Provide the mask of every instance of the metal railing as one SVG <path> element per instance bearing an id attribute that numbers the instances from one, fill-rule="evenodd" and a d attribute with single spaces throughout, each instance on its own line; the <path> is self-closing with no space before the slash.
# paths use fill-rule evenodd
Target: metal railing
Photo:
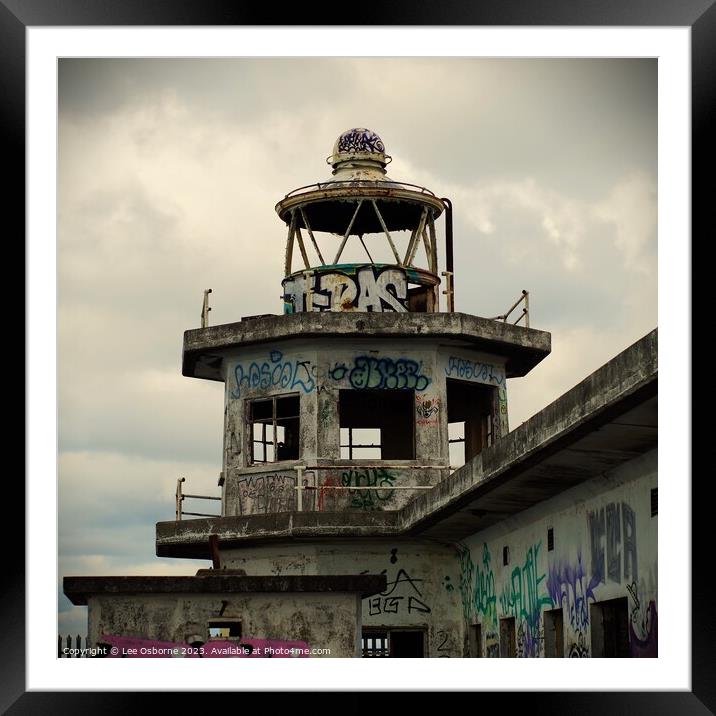
<path id="1" fill-rule="evenodd" d="M 185 482 L 186 478 L 182 477 L 177 480 L 177 484 L 175 500 L 175 511 L 176 521 L 181 521 L 183 515 L 197 516 L 202 517 L 220 517 L 221 515 L 205 513 L 189 512 L 182 509 L 183 502 L 185 498 L 197 499 L 216 500 L 221 501 L 222 498 L 218 496 L 212 496 L 188 494 L 182 494 L 182 484 Z"/>
<path id="2" fill-rule="evenodd" d="M 489 320 L 501 320 L 505 323 L 512 312 L 516 309 L 518 305 L 524 301 L 524 306 L 521 313 L 517 319 L 518 320 L 513 321 L 512 325 L 517 325 L 524 317 L 525 321 L 525 327 L 529 328 L 529 291 L 523 290 L 520 297 L 510 308 L 506 313 L 492 318 Z"/>
<path id="3" fill-rule="evenodd" d="M 411 190 L 417 189 L 421 193 L 434 197 L 436 195 L 432 191 L 422 186 L 400 181 L 391 180 L 387 181 L 377 180 L 341 180 L 339 181 L 330 181 L 306 185 L 293 190 L 284 196 L 287 198 L 298 195 L 300 193 L 309 193 L 303 190 L 322 190 L 327 188 L 340 187 L 360 187 L 364 186 L 368 187 L 385 188 L 395 188 L 399 189 L 404 188 Z"/>
<path id="4" fill-rule="evenodd" d="M 454 466 L 441 464 L 423 465 L 414 465 L 379 463 L 370 464 L 343 464 L 337 465 L 333 464 L 311 465 L 298 465 L 287 467 L 280 467 L 281 471 L 296 471 L 296 484 L 293 488 L 296 492 L 296 511 L 303 512 L 304 491 L 319 493 L 324 490 L 375 491 L 411 490 L 416 491 L 433 489 L 436 485 L 350 485 L 308 484 L 305 476 L 310 473 L 314 474 L 318 471 L 337 470 L 383 470 L 387 469 L 398 470 L 453 470 Z M 221 515 L 195 512 L 183 511 L 183 502 L 185 498 L 222 501 L 222 497 L 182 493 L 182 486 L 186 479 L 182 477 L 177 480 L 175 500 L 175 521 L 181 521 L 183 516 L 208 517 L 221 517 Z"/>
<path id="5" fill-rule="evenodd" d="M 386 490 L 432 490 L 435 485 L 423 486 L 407 486 L 373 485 L 361 486 L 339 485 L 312 485 L 304 484 L 304 474 L 318 470 L 375 469 L 397 469 L 401 470 L 412 469 L 449 469 L 450 466 L 442 465 L 399 465 L 380 463 L 382 464 L 332 465 L 298 465 L 293 468 L 297 473 L 296 496 L 296 511 L 303 512 L 303 491 L 342 490 L 367 490 L 371 491 Z"/>

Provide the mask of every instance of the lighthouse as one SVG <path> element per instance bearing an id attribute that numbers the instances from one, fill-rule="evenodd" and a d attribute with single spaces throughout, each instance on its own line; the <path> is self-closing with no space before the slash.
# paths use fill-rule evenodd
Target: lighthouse
<path id="1" fill-rule="evenodd" d="M 157 556 L 212 560 L 212 567 L 186 577 L 65 577 L 65 591 L 75 604 L 89 604 L 89 643 L 173 649 L 188 644 L 208 655 L 235 653 L 220 640 L 239 643 L 238 654 L 261 655 L 261 649 L 300 649 L 301 655 L 341 657 L 654 656 L 657 642 L 656 623 L 656 330 L 644 337 L 517 429 L 508 430 L 508 381 L 525 376 L 551 352 L 550 333 L 530 327 L 527 291 L 499 298 L 512 307 L 499 317 L 456 311 L 459 282 L 490 267 L 454 267 L 452 202 L 435 190 L 401 179 L 381 136 L 368 128 L 352 128 L 338 135 L 318 180 L 288 192 L 276 203 L 275 251 L 285 251 L 284 276 L 267 277 L 267 296 L 280 299 L 280 310 L 210 327 L 206 292 L 201 326 L 184 332 L 182 375 L 222 383 L 224 416 L 218 516 L 184 512 L 181 479 L 176 492 L 176 518 L 156 524 Z"/>

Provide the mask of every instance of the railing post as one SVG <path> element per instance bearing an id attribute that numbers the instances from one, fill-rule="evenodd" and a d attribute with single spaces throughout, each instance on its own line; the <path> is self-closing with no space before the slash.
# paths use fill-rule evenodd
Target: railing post
<path id="1" fill-rule="evenodd" d="M 525 326 L 529 329 L 529 291 L 523 290 L 524 299 L 525 303 Z"/>
<path id="2" fill-rule="evenodd" d="M 208 327 L 208 314 L 211 309 L 209 306 L 208 294 L 212 293 L 212 289 L 204 289 L 204 295 L 202 308 L 201 319 L 201 328 L 205 328 Z"/>
<path id="3" fill-rule="evenodd" d="M 302 503 L 303 481 L 303 477 L 305 466 L 300 465 L 296 467 L 297 475 L 297 483 L 296 487 L 297 491 L 296 505 L 298 513 L 302 511 L 303 504 Z"/>
<path id="4" fill-rule="evenodd" d="M 182 477 L 177 480 L 177 485 L 175 499 L 175 521 L 181 521 L 182 513 L 182 503 L 183 499 L 182 490 L 182 484 L 186 478 Z"/>
<path id="5" fill-rule="evenodd" d="M 447 296 L 448 306 L 448 312 L 454 312 L 454 295 L 453 291 L 452 282 L 453 273 L 449 271 L 443 271 L 441 275 L 446 278 L 446 290 L 443 291 L 443 294 Z"/>

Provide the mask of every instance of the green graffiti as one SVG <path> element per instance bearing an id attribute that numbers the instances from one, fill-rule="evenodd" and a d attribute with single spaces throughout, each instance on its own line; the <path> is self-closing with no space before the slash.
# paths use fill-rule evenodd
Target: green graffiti
<path id="1" fill-rule="evenodd" d="M 487 544 L 483 544 L 482 564 L 475 565 L 472 560 L 469 548 L 462 544 L 458 544 L 458 557 L 460 568 L 460 581 L 459 586 L 463 607 L 463 613 L 466 621 L 470 621 L 473 614 L 482 617 L 484 623 L 489 626 L 497 626 L 495 583 L 494 575 L 491 565 L 491 556 Z"/>
<path id="2" fill-rule="evenodd" d="M 362 470 L 354 469 L 342 473 L 341 480 L 342 486 L 351 488 L 364 487 L 389 488 L 394 487 L 396 477 L 383 469 L 370 468 Z M 384 489 L 366 490 L 348 489 L 349 493 L 352 497 L 350 507 L 366 510 L 382 509 L 379 503 L 390 499 L 394 493 L 394 489 Z"/>
<path id="3" fill-rule="evenodd" d="M 515 617 L 520 625 L 520 634 L 523 645 L 521 650 L 524 656 L 538 656 L 542 639 L 541 614 L 543 604 L 552 608 L 553 602 L 546 590 L 546 573 L 538 577 L 539 569 L 538 565 L 541 542 L 527 549 L 524 565 L 515 567 L 508 582 L 502 592 L 500 598 L 500 604 L 503 615 Z"/>

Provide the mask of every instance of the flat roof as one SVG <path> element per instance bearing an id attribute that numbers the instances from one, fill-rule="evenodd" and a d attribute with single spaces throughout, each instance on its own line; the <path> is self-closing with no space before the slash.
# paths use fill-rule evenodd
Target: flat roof
<path id="1" fill-rule="evenodd" d="M 463 313 L 373 312 L 302 312 L 293 314 L 260 316 L 233 323 L 189 330 L 184 333 L 182 372 L 184 376 L 222 381 L 221 367 L 224 351 L 240 347 L 310 338 L 402 338 L 457 341 L 468 347 L 506 357 L 507 377 L 522 377 L 551 352 L 551 335 L 547 332 Z"/>
<path id="2" fill-rule="evenodd" d="M 387 583 L 385 575 L 316 575 L 294 576 L 242 576 L 234 574 L 224 574 L 221 569 L 211 572 L 202 569 L 198 576 L 88 576 L 84 577 L 68 576 L 63 579 L 63 591 L 75 605 L 87 605 L 87 596 L 106 595 L 162 594 L 231 593 L 356 593 L 366 597 L 384 591 Z"/>

